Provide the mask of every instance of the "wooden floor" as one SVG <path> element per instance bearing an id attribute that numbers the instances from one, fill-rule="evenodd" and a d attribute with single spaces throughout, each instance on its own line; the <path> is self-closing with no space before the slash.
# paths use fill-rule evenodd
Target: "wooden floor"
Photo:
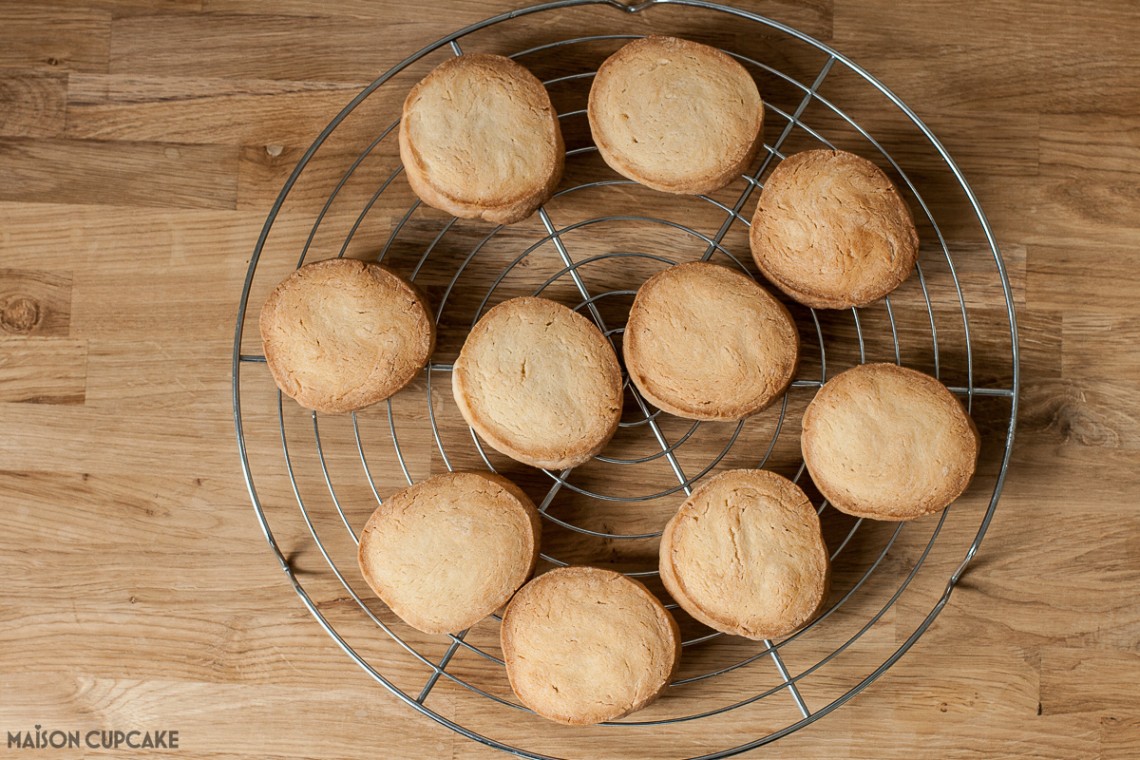
<path id="1" fill-rule="evenodd" d="M 0 730 L 178 730 L 180 758 L 502 757 L 416 714 L 372 681 L 318 628 L 266 545 L 247 494 L 234 437 L 230 356 L 241 287 L 265 216 L 293 166 L 329 118 L 376 75 L 442 34 L 523 2 L 403 2 L 284 0 L 0 0 L 0 655 Z M 878 76 L 938 133 L 978 195 L 1004 253 L 1021 334 L 1020 419 L 1004 492 L 979 554 L 928 633 L 882 678 L 838 711 L 750 756 L 842 758 L 1140 757 L 1140 231 L 1140 17 L 1133 2 L 737 1 L 830 43 Z M 849 110 L 909 171 L 952 251 L 971 324 L 975 384 L 997 390 L 1013 387 L 1004 296 L 968 202 L 912 127 L 839 65 L 820 93 Z M 424 704 L 499 740 L 566 757 L 687 757 L 743 743 L 798 719 L 786 689 L 730 715 L 661 728 L 563 730 L 481 698 L 443 678 Z M 241 366 L 242 399 L 254 479 L 280 546 L 321 611 L 365 657 L 415 697 L 430 671 L 394 647 L 332 576 L 304 527 L 284 470 L 274 397 L 263 364 Z M 800 682 L 809 709 L 822 709 L 900 647 L 932 608 L 978 528 L 1000 467 L 1010 399 L 974 399 L 985 442 L 979 476 L 904 596 L 838 660 Z M 584 33 L 673 31 L 744 52 L 810 85 L 822 62 L 782 37 L 715 15 L 660 6 L 634 16 L 603 7 L 531 18 L 464 40 L 465 49 L 509 52 Z M 267 244 L 250 297 L 251 319 L 271 284 L 295 265 L 314 216 L 352 157 L 387 125 L 409 85 L 448 51 L 422 61 L 355 112 L 302 176 Z M 969 384 L 960 306 L 934 227 L 919 214 L 932 317 L 913 277 L 893 301 L 903 362 L 933 371 L 929 319 L 939 322 L 940 368 L 949 385 Z M 661 458 L 635 471 L 585 467 L 576 483 L 620 497 L 605 505 L 563 491 L 551 514 L 605 532 L 653 531 L 677 504 L 677 493 L 642 505 L 633 497 L 676 485 Z M 788 669 L 798 675 L 853 634 L 906 578 L 938 522 L 909 525 L 871 580 L 814 636 L 787 646 Z M 455 467 L 480 464 L 438 372 L 429 411 L 421 380 L 392 404 L 413 478 L 445 466 L 431 439 L 428 411 L 437 415 Z M 606 212 L 675 217 L 712 236 L 725 215 L 713 206 L 620 186 L 557 199 L 549 211 L 560 227 Z M 534 219 L 493 238 L 460 278 L 446 310 L 437 362 L 450 361 L 495 271 L 546 233 Z M 685 258 L 695 238 L 672 227 L 634 222 L 580 227 L 566 239 L 577 257 L 623 250 Z M 334 557 L 350 558 L 352 545 L 333 521 L 308 418 L 287 402 L 283 415 L 301 488 Z M 770 661 L 675 690 L 645 717 L 700 711 L 780 685 Z M 331 256 L 395 159 L 390 138 L 380 145 L 333 204 L 309 257 Z M 358 527 L 375 501 L 361 472 L 350 423 L 322 419 L 323 451 L 350 521 Z M 653 557 L 653 540 L 592 542 L 564 531 L 549 534 L 548 551 L 571 560 L 635 567 Z M 349 255 L 376 255 L 412 199 L 399 176 L 346 246 Z M 489 226 L 465 222 L 450 232 L 419 278 L 434 302 Z M 401 483 L 383 408 L 360 415 L 381 496 Z M 866 524 L 836 562 L 838 588 L 852 588 L 894 529 Z M 441 230 L 444 217 L 420 209 L 388 255 L 405 272 Z M 562 267 L 549 244 L 521 262 L 493 297 L 532 290 Z M 527 62 L 545 77 L 595 67 L 614 42 L 535 56 Z M 859 360 L 850 314 L 822 317 L 829 372 Z M 720 640 L 686 650 L 688 673 L 706 672 L 757 650 L 751 643 Z M 593 287 L 634 287 L 656 264 L 635 258 L 582 270 Z M 811 387 L 793 391 L 771 466 L 794 473 L 798 419 Z M 691 474 L 722 450 L 734 427 L 705 426 L 677 455 Z M 723 466 L 754 464 L 773 434 L 774 412 L 747 425 Z M 461 648 L 447 671 L 509 698 L 497 666 Z M 876 157 L 875 148 L 817 102 L 802 117 L 836 142 Z M 886 311 L 874 306 L 860 315 L 869 358 L 892 360 Z M 796 311 L 806 344 L 801 379 L 818 379 L 822 368 L 811 315 Z M 447 640 L 411 634 L 368 596 L 366 606 L 438 662 Z M 757 75 L 766 101 L 791 111 L 800 93 L 774 76 Z M 567 183 L 614 177 L 586 154 L 568 168 Z M 614 443 L 620 457 L 652 455 L 642 426 Z M 562 111 L 582 107 L 580 80 L 551 87 Z M 507 469 L 540 498 L 550 481 L 521 467 Z M 827 510 L 828 541 L 838 548 L 851 526 Z M 580 116 L 565 120 L 569 147 L 587 144 Z M 747 255 L 743 224 L 726 234 L 724 248 Z M 563 273 L 549 292 L 571 304 L 579 297 Z M 472 631 L 474 645 L 496 651 L 491 624 Z M 782 148 L 804 148 L 813 141 L 796 128 Z M 663 419 L 666 436 L 680 437 L 688 426 Z M 774 143 L 784 124 L 771 116 L 765 136 Z M 256 335 L 247 329 L 242 351 L 258 354 Z M 620 294 L 603 305 L 620 317 Z M 716 197 L 731 205 L 739 185 Z M 349 588 L 362 588 L 348 560 Z"/>

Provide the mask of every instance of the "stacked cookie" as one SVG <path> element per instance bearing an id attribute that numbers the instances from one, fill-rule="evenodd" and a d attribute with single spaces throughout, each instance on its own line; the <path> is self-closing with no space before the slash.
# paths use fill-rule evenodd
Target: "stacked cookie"
<path id="1" fill-rule="evenodd" d="M 615 720 L 647 705 L 665 690 L 679 667 L 681 637 L 674 617 L 644 586 L 617 573 L 585 566 L 556 569 L 531 580 L 540 548 L 540 514 L 524 491 L 496 473 L 447 472 L 398 491 L 376 509 L 360 534 L 358 560 L 364 582 L 407 624 L 429 634 L 461 632 L 502 608 L 501 643 L 509 681 L 522 703 L 544 717 L 570 725 Z M 586 316 L 548 299 L 523 296 L 494 305 L 473 326 L 452 368 L 452 391 L 461 416 L 486 444 L 525 465 L 565 472 L 602 453 L 620 425 L 625 384 L 622 363 L 609 338 Z M 816 509 L 799 485 L 770 471 L 734 469 L 711 477 L 692 492 L 664 528 L 659 548 L 659 573 L 666 591 L 690 617 L 720 632 L 763 641 L 792 634 L 812 622 L 827 603 L 831 563 Z M 620 352 L 633 391 L 664 412 L 691 420 L 736 421 L 761 412 L 784 394 L 796 374 L 801 343 L 790 309 L 746 272 L 701 260 L 669 267 L 642 283 L 629 312 Z M 518 63 L 498 55 L 462 55 L 438 67 L 411 90 L 405 102 L 398 140 L 408 184 L 424 203 L 460 217 L 507 225 L 527 218 L 551 196 L 561 178 L 565 151 L 557 114 L 542 83 Z M 648 37 L 623 46 L 599 68 L 586 109 L 598 153 L 617 173 L 667 194 L 705 194 L 721 189 L 749 168 L 761 147 L 764 107 L 755 82 L 740 64 L 717 49 L 675 38 Z M 831 377 L 806 409 L 801 445 L 806 468 L 817 488 L 836 509 L 860 518 L 906 521 L 939 511 L 964 493 L 980 450 L 977 429 L 955 396 L 935 378 L 894 365 L 870 364 Z M 919 241 L 910 211 L 889 177 L 869 161 L 840 150 L 814 150 L 786 157 L 767 177 L 750 226 L 752 258 L 766 280 L 788 299 L 816 310 L 865 306 L 889 294 L 908 278 L 916 263 Z M 267 363 L 280 390 L 307 408 L 330 414 L 353 411 L 388 398 L 412 381 L 432 356 L 436 329 L 425 298 L 413 285 L 378 264 L 340 259 L 304 265 L 278 285 L 266 301 L 259 319 Z"/>

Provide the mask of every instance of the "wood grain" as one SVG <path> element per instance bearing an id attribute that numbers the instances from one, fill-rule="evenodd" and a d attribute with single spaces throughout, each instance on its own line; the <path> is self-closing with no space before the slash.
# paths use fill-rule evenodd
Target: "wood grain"
<path id="1" fill-rule="evenodd" d="M 33 137 L 45 137 L 57 135 L 63 131 L 65 121 L 68 83 L 68 76 L 65 72 L 49 71 L 6 70 L 0 69 L 0 136 Z"/>
<path id="2" fill-rule="evenodd" d="M 211 145 L 232 144 L 267 146 L 306 146 L 329 118 L 361 89 L 362 83 L 349 84 L 195 78 L 110 76 L 106 75 L 73 75 L 68 82 L 67 109 L 67 135 L 74 138 L 125 141 L 160 141 Z"/>
<path id="3" fill-rule="evenodd" d="M 105 10 L 77 5 L 58 4 L 32 7 L 25 3 L 6 2 L 0 6 L 0 66 L 21 68 L 40 71 L 59 69 L 66 71 L 107 72 L 111 26 L 111 14 Z"/>
<path id="4" fill-rule="evenodd" d="M 0 269 L 0 336 L 66 337 L 69 333 L 72 295 L 72 279 L 70 273 L 57 273 L 39 270 Z"/>
<path id="5" fill-rule="evenodd" d="M 50 339 L 0 339 L 0 402 L 22 402 L 42 404 L 83 404 L 86 395 L 87 345 L 83 340 Z"/>
<path id="6" fill-rule="evenodd" d="M 524 0 L 415 3 L 295 0 L 0 0 L 0 536 L 0 727 L 179 729 L 181 758 L 502 758 L 417 714 L 369 678 L 315 623 L 267 547 L 246 489 L 234 439 L 231 354 L 239 295 L 266 213 L 313 138 L 364 85 L 409 54 L 458 27 L 525 4 Z M 937 133 L 978 196 L 1001 246 L 1020 330 L 1020 420 L 1003 496 L 978 555 L 929 631 L 879 681 L 830 716 L 748 756 L 811 758 L 1131 758 L 1139 755 L 1140 541 L 1140 358 L 1140 232 L 1139 19 L 1131 2 L 895 3 L 882 0 L 740 0 L 738 4 L 831 42 L 893 88 Z M 419 378 L 391 401 L 357 415 L 372 484 L 363 471 L 351 418 L 314 417 L 278 396 L 262 363 L 242 363 L 240 401 L 253 484 L 279 547 L 317 608 L 358 653 L 414 698 L 433 668 L 394 645 L 377 620 L 434 663 L 444 657 L 449 640 L 413 632 L 369 594 L 354 564 L 354 537 L 381 496 L 444 468 L 485 466 L 451 399 L 447 369 Z M 862 358 L 894 360 L 896 347 L 904 363 L 933 372 L 936 359 L 949 385 L 967 384 L 967 328 L 974 385 L 1000 390 L 1013 384 L 1004 296 L 968 198 L 905 115 L 837 65 L 819 93 L 866 129 L 912 182 L 931 310 L 915 277 L 882 306 L 813 315 L 792 303 L 805 351 L 783 421 L 774 407 L 739 428 L 660 418 L 683 472 L 698 473 L 737 436 L 721 467 L 767 466 L 790 476 L 797 472 L 799 419 L 826 364 L 828 376 Z M 477 314 L 498 299 L 539 290 L 574 307 L 582 300 L 538 218 L 489 236 L 490 225 L 463 221 L 435 242 L 447 217 L 420 206 L 390 246 L 390 232 L 413 204 L 391 135 L 360 160 L 319 226 L 312 225 L 331 189 L 398 113 L 403 92 L 449 51 L 421 60 L 346 118 L 283 202 L 251 286 L 241 353 L 260 354 L 254 320 L 269 289 L 294 268 L 311 234 L 308 258 L 378 256 L 408 274 L 433 243 L 436 247 L 416 279 L 442 313 L 436 362 L 451 362 Z M 978 478 L 944 521 L 860 525 L 828 508 L 821 517 L 835 559 L 832 603 L 846 599 L 817 629 L 780 650 L 812 710 L 828 705 L 894 652 L 928 616 L 977 531 L 1002 456 L 1009 400 L 977 396 L 972 410 L 984 437 Z M 726 216 L 715 204 L 618 184 L 566 194 L 548 205 L 575 260 L 619 251 L 641 256 L 583 263 L 579 273 L 592 291 L 628 290 L 672 260 L 698 258 Z M 563 757 L 680 758 L 745 742 L 799 718 L 785 691 L 723 715 L 671 726 L 569 730 L 480 698 L 444 676 L 424 704 L 494 738 Z M 732 48 L 809 84 L 825 61 L 780 35 L 706 12 L 665 5 L 634 15 L 599 7 L 520 19 L 464 39 L 465 51 L 511 52 L 578 34 L 671 32 Z M 602 503 L 564 488 L 552 496 L 550 516 L 585 529 L 633 534 L 658 530 L 683 498 L 678 491 L 646 502 L 637 497 L 677 488 L 672 465 L 660 456 L 636 468 L 595 461 L 572 474 L 573 485 L 613 497 Z M 674 688 L 636 721 L 725 706 L 782 683 L 765 656 L 726 675 Z M 565 530 L 548 520 L 542 537 L 549 556 L 636 570 L 652 563 L 657 540 L 601 538 Z M 594 69 L 619 43 L 606 40 L 523 58 L 543 78 Z M 837 110 L 815 101 L 801 115 L 804 124 L 900 173 Z M 685 649 L 682 678 L 734 665 L 758 652 L 753 642 L 722 639 Z M 447 672 L 513 700 L 501 667 L 460 647 Z M 488 458 L 539 501 L 552 492 L 551 478 L 492 453 Z M 767 103 L 791 113 L 803 92 L 752 65 Z M 658 446 L 643 426 L 623 428 L 608 454 L 651 457 Z M 594 153 L 568 161 L 567 184 L 615 178 Z M 552 99 L 563 112 L 584 107 L 585 81 L 552 84 Z M 491 618 L 472 629 L 467 642 L 497 657 L 498 625 Z M 734 223 L 722 243 L 749 268 L 746 227 Z M 630 297 L 616 292 L 597 302 L 603 317 L 620 325 Z M 569 147 L 590 145 L 585 118 L 563 120 Z M 692 232 L 651 221 L 595 222 L 608 214 L 683 219 Z M 783 149 L 806 149 L 815 139 L 797 126 Z M 712 197 L 730 207 L 744 188 L 742 180 Z M 533 245 L 483 303 L 490 280 Z M 764 136 L 773 143 L 786 122 L 773 111 Z M 365 215 L 359 212 L 388 177 L 392 185 Z M 284 431 L 297 488 L 290 487 L 281 435 Z M 406 461 L 397 460 L 389 432 L 394 426 Z M 330 573 L 314 534 L 343 574 Z M 679 613 L 686 636 L 705 630 Z M 434 417 L 447 460 L 431 435 Z"/>
<path id="7" fill-rule="evenodd" d="M 233 147 L 143 143 L 54 140 L 35 140 L 28 138 L 0 138 L 0 198 L 44 203 L 48 202 L 126 206 L 153 206 L 183 208 L 235 208 L 237 193 L 237 152 Z"/>

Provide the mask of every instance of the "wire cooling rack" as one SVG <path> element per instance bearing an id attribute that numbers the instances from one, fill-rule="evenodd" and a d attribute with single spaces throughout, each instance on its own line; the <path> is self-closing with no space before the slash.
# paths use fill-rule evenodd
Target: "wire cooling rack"
<path id="1" fill-rule="evenodd" d="M 1019 382 L 1014 296 L 999 249 L 974 193 L 938 139 L 897 96 L 844 55 L 798 30 L 751 12 L 698 0 L 652 0 L 631 6 L 612 0 L 560 0 L 499 15 L 450 34 L 410 56 L 363 89 L 299 156 L 268 216 L 249 263 L 238 312 L 233 357 L 234 420 L 247 487 L 266 539 L 302 603 L 336 644 L 372 678 L 417 712 L 475 741 L 532 759 L 575 755 L 601 736 L 616 758 L 626 746 L 643 755 L 725 757 L 771 742 L 834 712 L 890 668 L 931 626 L 976 552 L 998 503 L 1013 441 Z M 762 415 L 734 424 L 687 423 L 654 409 L 626 381 L 626 409 L 616 443 L 583 468 L 538 474 L 496 457 L 457 416 L 450 394 L 450 364 L 467 330 L 495 302 L 525 293 L 550 295 L 589 315 L 612 341 L 619 343 L 628 306 L 641 281 L 667 265 L 694 259 L 717 260 L 751 274 L 746 235 L 753 196 L 785 154 L 819 144 L 859 151 L 892 174 L 914 210 L 924 243 L 915 277 L 879 305 L 842 312 L 818 312 L 790 304 L 804 337 L 800 373 L 783 399 Z M 456 635 L 431 637 L 407 628 L 366 591 L 354 562 L 359 529 L 383 496 L 437 471 L 472 467 L 496 468 L 525 483 L 545 517 L 543 568 L 579 562 L 607 563 L 649 583 L 682 621 L 685 635 L 682 671 L 662 699 L 641 714 L 596 728 L 571 730 L 541 721 L 518 703 L 507 686 L 497 642 L 498 616 Z M 780 641 L 747 642 L 710 631 L 686 619 L 656 585 L 655 541 L 667 519 L 702 476 L 736 466 L 770 467 L 793 477 L 816 496 L 836 571 L 832 594 L 825 612 L 807 628 Z M 399 109 L 407 89 L 434 65 L 467 49 L 510 54 L 539 74 L 551 91 L 567 137 L 567 176 L 556 196 L 529 221 L 509 228 L 447 217 L 421 205 L 406 187 L 395 146 Z M 825 379 L 853 363 L 896 360 L 937 375 L 962 397 L 983 430 L 983 451 L 976 482 L 962 499 L 939 516 L 904 524 L 876 523 L 842 516 L 811 490 L 798 449 L 798 414 Z M 599 62 L 626 41 L 659 30 L 717 44 L 756 76 L 766 103 L 765 148 L 749 172 L 720 194 L 681 199 L 652 193 L 605 170 L 585 128 L 584 98 Z M 264 295 L 289 271 L 307 261 L 346 255 L 382 260 L 425 288 L 436 310 L 440 346 L 421 379 L 386 403 L 345 418 L 302 411 L 272 387 L 254 324 Z M 451 699 L 429 701 L 441 688 Z"/>

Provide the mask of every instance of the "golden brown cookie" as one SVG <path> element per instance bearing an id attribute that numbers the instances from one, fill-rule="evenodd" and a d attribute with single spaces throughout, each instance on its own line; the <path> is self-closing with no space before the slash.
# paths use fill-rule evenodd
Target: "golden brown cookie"
<path id="1" fill-rule="evenodd" d="M 754 80 L 738 62 L 715 48 L 682 39 L 653 36 L 631 42 L 609 57 L 599 68 L 589 95 L 588 115 L 594 140 L 605 163 L 622 175 L 659 191 L 681 194 L 701 194 L 716 191 L 740 176 L 753 160 L 762 143 L 763 105 Z"/>
<path id="2" fill-rule="evenodd" d="M 809 405 L 803 417 L 802 450 L 806 466 L 819 491 L 840 511 L 856 516 L 882 520 L 908 520 L 942 510 L 963 493 L 973 476 L 981 442 L 974 423 L 957 398 L 936 379 L 920 372 L 890 364 L 868 364 L 849 369 L 827 381 Z"/>
<path id="3" fill-rule="evenodd" d="M 561 178 L 565 151 L 558 118 L 543 84 L 523 66 L 504 56 L 468 53 L 441 64 L 411 90 L 404 104 L 399 132 L 400 153 L 411 188 L 426 204 L 463 218 L 477 218 L 508 225 L 528 217 L 548 199 Z"/>
<path id="4" fill-rule="evenodd" d="M 555 302 L 537 297 L 519 297 L 500 303 L 485 314 L 470 332 L 455 363 L 452 376 L 454 396 L 463 418 L 493 448 L 519 461 L 537 467 L 559 470 L 581 464 L 600 452 L 617 430 L 623 404 L 621 368 L 611 346 L 589 319 Z"/>
<path id="5" fill-rule="evenodd" d="M 918 238 L 911 212 L 886 174 L 870 161 L 845 151 L 811 150 L 789 156 L 768 176 L 753 218 L 750 236 L 751 248 L 756 265 L 771 282 L 797 301 L 813 308 L 843 308 L 866 305 L 886 295 L 903 283 L 914 269 L 918 252 Z"/>
<path id="6" fill-rule="evenodd" d="M 682 649 L 678 625 L 660 602 L 641 584 L 615 572 L 589 567 L 566 567 L 543 574 L 522 588 L 507 607 L 501 625 L 501 643 L 510 685 L 523 704 L 545 718 L 569 725 L 588 725 L 619 718 L 647 706 L 667 687 L 676 671 Z"/>
<path id="7" fill-rule="evenodd" d="M 634 301 L 623 337 L 623 352 L 629 376 L 644 397 L 663 410 L 690 420 L 738 420 L 764 409 L 783 393 L 793 378 L 798 363 L 799 334 L 787 309 L 749 276 L 705 261 L 676 265 L 653 276 L 641 286 Z"/>
<path id="8" fill-rule="evenodd" d="M 465 630 L 504 605 L 532 573 L 539 553 L 540 519 L 532 501 L 509 480 L 493 473 L 457 472 L 434 476 L 390 496 L 371 516 L 360 536 L 358 560 L 365 581 L 396 615 L 416 629 L 428 633 L 451 633 Z"/>
<path id="9" fill-rule="evenodd" d="M 665 527 L 660 546 L 660 576 L 666 588 L 677 603 L 695 619 L 719 631 L 758 640 L 785 636 L 804 626 L 817 615 L 827 596 L 831 568 L 817 513 L 802 490 L 788 479 L 764 470 L 734 470 L 721 473 L 696 489 Z"/>
<path id="10" fill-rule="evenodd" d="M 271 292 L 261 311 L 259 325 L 267 364 L 279 389 L 306 408 L 329 413 L 350 412 L 388 398 L 409 383 L 426 364 L 434 348 L 435 326 L 420 292 L 386 267 L 342 257 L 308 264 L 293 272 Z"/>

